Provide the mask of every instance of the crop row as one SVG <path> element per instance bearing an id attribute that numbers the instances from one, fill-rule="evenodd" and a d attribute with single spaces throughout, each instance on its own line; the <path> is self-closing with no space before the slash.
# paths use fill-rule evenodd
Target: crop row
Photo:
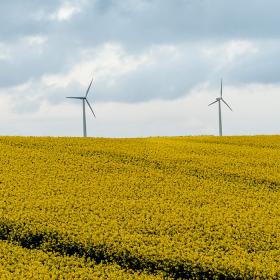
<path id="1" fill-rule="evenodd" d="M 124 270 L 120 267 L 114 264 L 97 264 L 93 261 L 87 260 L 73 256 L 64 256 L 40 250 L 32 250 L 26 249 L 14 244 L 8 243 L 4 241 L 0 241 L 0 279 L 6 280 L 19 279 L 24 279 L 28 280 L 33 279 L 82 279 L 86 280 L 103 279 L 119 279 L 127 280 L 137 279 L 150 280 L 163 279 L 159 276 L 150 275 L 143 273 L 139 274 L 132 271 Z"/>

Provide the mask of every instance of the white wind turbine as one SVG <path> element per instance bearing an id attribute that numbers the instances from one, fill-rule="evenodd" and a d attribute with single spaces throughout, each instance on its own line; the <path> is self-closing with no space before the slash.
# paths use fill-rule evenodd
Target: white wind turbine
<path id="1" fill-rule="evenodd" d="M 95 117 L 96 117 L 94 112 L 87 98 L 88 94 L 92 84 L 93 80 L 93 78 L 90 83 L 86 92 L 86 95 L 83 97 L 67 97 L 65 98 L 78 99 L 82 100 L 83 112 L 83 136 L 86 137 L 87 137 L 86 120 L 85 107 L 85 103 L 87 103 L 87 104 L 94 116 Z"/>
<path id="2" fill-rule="evenodd" d="M 215 101 L 209 104 L 208 106 L 210 106 L 215 103 L 218 102 L 219 108 L 219 136 L 222 136 L 222 122 L 221 105 L 221 100 L 232 112 L 232 109 L 228 104 L 223 98 L 222 96 L 223 92 L 223 81 L 221 78 L 221 86 L 220 93 L 220 97 L 217 97 Z"/>

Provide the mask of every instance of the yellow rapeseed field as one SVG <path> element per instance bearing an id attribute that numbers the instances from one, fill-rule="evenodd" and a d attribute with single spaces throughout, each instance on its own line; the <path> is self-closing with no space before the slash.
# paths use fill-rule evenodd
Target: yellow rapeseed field
<path id="1" fill-rule="evenodd" d="M 172 137 L 127 139 L 0 137 L 0 249 L 1 253 L 0 272 L 11 279 L 15 275 L 22 275 L 24 279 L 92 279 L 280 279 L 280 136 L 254 136 L 250 137 Z"/>
<path id="2" fill-rule="evenodd" d="M 145 280 L 156 280 L 163 279 L 158 276 L 148 275 L 144 273 L 137 273 L 133 271 L 124 271 L 120 266 L 113 264 L 97 264 L 93 261 L 87 261 L 84 259 L 73 256 L 62 256 L 53 253 L 35 249 L 31 250 L 2 241 L 0 241 L 0 280 L 10 280 L 27 279 L 25 280 L 36 279 L 40 280 L 43 279 L 86 279 L 90 280 L 105 279 L 121 279 L 134 280 L 138 279 Z"/>

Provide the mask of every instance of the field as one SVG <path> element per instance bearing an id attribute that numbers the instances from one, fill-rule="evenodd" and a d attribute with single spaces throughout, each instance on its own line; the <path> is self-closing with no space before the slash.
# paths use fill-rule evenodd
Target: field
<path id="1" fill-rule="evenodd" d="M 125 139 L 0 137 L 0 279 L 233 279 L 280 279 L 280 136 L 254 136 L 248 137 L 172 137 Z"/>

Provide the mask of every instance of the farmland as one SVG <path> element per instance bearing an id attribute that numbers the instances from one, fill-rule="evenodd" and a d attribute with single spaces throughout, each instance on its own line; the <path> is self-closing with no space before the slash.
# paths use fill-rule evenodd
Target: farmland
<path id="1" fill-rule="evenodd" d="M 68 276 L 84 279 L 147 279 L 177 278 L 194 279 L 280 279 L 280 136 L 253 136 L 249 137 L 176 137 L 122 139 L 67 138 L 0 137 L 0 247 L 2 252 L 0 269 L 9 276 L 18 273 L 28 279 L 41 273 L 63 279 Z"/>

